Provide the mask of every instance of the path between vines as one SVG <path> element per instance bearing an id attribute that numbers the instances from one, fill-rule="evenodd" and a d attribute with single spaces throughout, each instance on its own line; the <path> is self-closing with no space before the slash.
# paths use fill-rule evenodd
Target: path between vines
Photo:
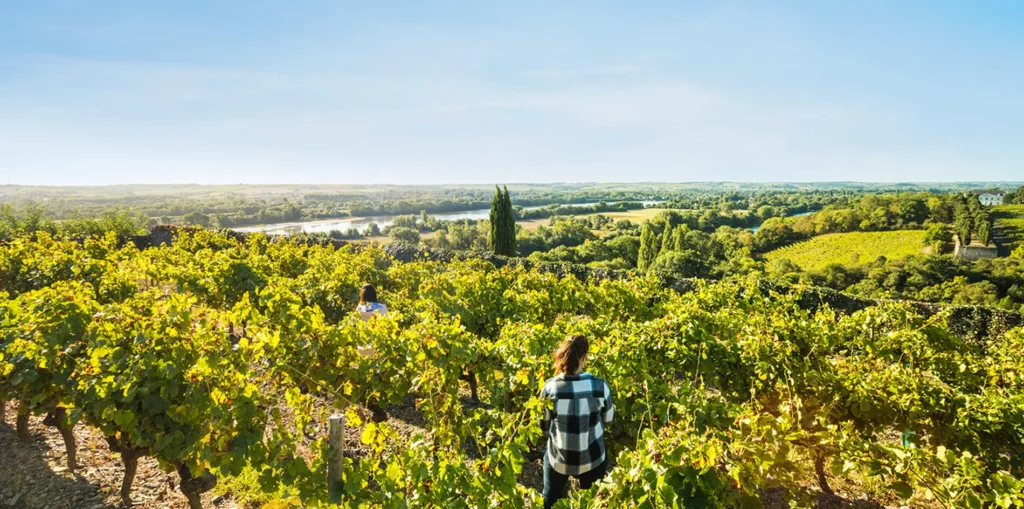
<path id="1" fill-rule="evenodd" d="M 13 426 L 13 412 L 8 411 L 7 422 L 0 423 L 0 509 L 124 509 L 117 493 L 123 476 L 123 467 L 119 456 L 111 451 L 98 430 L 80 424 L 73 429 L 78 443 L 78 469 L 73 472 L 67 469 L 63 440 L 55 428 L 44 425 L 40 416 L 30 418 L 31 442 L 25 443 L 18 439 Z M 139 461 L 132 492 L 134 507 L 161 509 L 188 509 L 187 501 L 177 488 L 178 475 L 161 471 L 155 459 L 143 456 Z M 423 417 L 409 397 L 403 404 L 386 407 L 389 423 L 404 441 L 416 433 L 425 431 Z M 819 494 L 816 498 L 818 509 L 879 509 L 884 506 L 870 500 L 846 500 Z M 217 494 L 218 489 L 203 494 L 204 507 L 212 509 L 246 509 L 246 504 L 235 502 L 231 493 Z M 543 474 L 540 458 L 525 464 L 519 478 L 521 485 L 541 490 Z M 346 428 L 346 453 L 356 459 L 366 454 L 360 441 L 360 429 Z M 764 490 L 761 497 L 765 509 L 781 509 L 788 506 L 781 490 Z M 467 395 L 463 399 L 464 405 L 473 406 Z"/>

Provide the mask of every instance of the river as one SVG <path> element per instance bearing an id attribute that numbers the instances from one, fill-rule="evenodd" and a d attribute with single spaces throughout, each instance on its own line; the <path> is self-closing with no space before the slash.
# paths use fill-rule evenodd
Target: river
<path id="1" fill-rule="evenodd" d="M 353 218 L 326 219 L 297 222 L 268 224 L 234 228 L 237 232 L 260 232 L 283 235 L 293 234 L 305 232 L 310 233 L 318 232 L 327 233 L 336 230 L 344 232 L 350 228 L 355 228 L 362 232 L 366 230 L 370 223 L 375 223 L 382 229 L 392 224 L 395 215 L 384 215 Z M 490 208 L 464 211 L 429 214 L 439 220 L 450 221 L 466 219 L 477 220 L 489 218 Z M 581 207 L 595 205 L 599 202 L 564 204 L 564 206 L 577 206 Z M 551 205 L 524 207 L 524 210 L 532 210 L 544 208 Z M 644 206 L 660 203 L 663 201 L 643 201 Z"/>

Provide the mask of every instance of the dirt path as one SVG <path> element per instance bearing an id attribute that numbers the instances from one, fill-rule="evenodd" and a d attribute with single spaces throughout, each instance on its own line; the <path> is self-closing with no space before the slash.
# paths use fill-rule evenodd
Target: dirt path
<path id="1" fill-rule="evenodd" d="M 0 509 L 126 509 L 121 505 L 118 493 L 123 473 L 120 457 L 111 451 L 96 429 L 81 425 L 77 426 L 74 431 L 79 445 L 78 454 L 79 469 L 75 472 L 67 471 L 63 441 L 56 429 L 42 424 L 42 418 L 32 418 L 30 422 L 31 442 L 25 443 L 17 438 L 12 422 L 0 422 Z M 153 458 L 141 458 L 132 493 L 135 508 L 187 509 L 189 504 L 177 488 L 178 477 L 176 473 L 164 473 Z M 415 407 L 411 395 L 403 404 L 387 407 L 389 422 L 397 431 L 401 440 L 407 440 L 416 433 L 425 431 L 423 416 Z M 846 500 L 817 493 L 814 498 L 816 507 L 824 509 L 882 509 L 881 504 L 866 500 Z M 520 484 L 540 491 L 543 474 L 539 457 L 527 460 L 519 477 Z M 204 507 L 211 509 L 241 509 L 230 496 L 217 496 L 208 491 L 203 498 Z M 367 453 L 359 442 L 360 428 L 348 428 L 346 440 L 347 453 L 357 458 Z M 788 506 L 781 491 L 771 488 L 762 492 L 761 499 L 765 508 L 774 509 Z M 13 421 L 12 412 L 8 412 L 8 421 Z M 466 396 L 464 404 L 473 407 Z M 369 412 L 361 408 L 363 414 L 369 417 Z"/>

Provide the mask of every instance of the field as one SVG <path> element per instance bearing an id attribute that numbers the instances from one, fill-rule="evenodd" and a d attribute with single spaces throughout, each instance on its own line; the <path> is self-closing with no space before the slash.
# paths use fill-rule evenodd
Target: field
<path id="1" fill-rule="evenodd" d="M 652 219 L 662 212 L 670 209 L 658 208 L 646 208 L 640 209 L 619 212 L 613 212 L 601 213 L 615 221 L 624 220 L 628 220 L 636 223 L 640 223 L 648 221 Z M 583 218 L 587 216 L 579 216 Z"/>
<path id="2" fill-rule="evenodd" d="M 526 220 L 516 221 L 524 230 L 529 231 L 537 230 L 536 229 L 541 226 L 546 226 L 550 224 L 550 218 L 541 218 L 543 219 Z"/>
<path id="3" fill-rule="evenodd" d="M 704 282 L 685 294 L 664 287 L 658 277 L 637 275 L 602 281 L 511 265 L 499 268 L 483 260 L 398 262 L 375 246 L 333 248 L 254 236 L 243 239 L 205 230 L 179 233 L 172 244 L 140 250 L 111 236 L 79 242 L 50 239 L 46 232 L 0 245 L 0 401 L 17 402 L 17 427 L 26 444 L 37 442 L 45 422 L 61 431 L 64 465 L 34 463 L 34 490 L 21 490 L 20 468 L 0 468 L 0 487 L 17 486 L 19 496 L 46 500 L 40 507 L 81 507 L 76 489 L 94 490 L 103 501 L 96 506 L 186 507 L 212 507 L 211 484 L 239 507 L 270 500 L 278 507 L 327 506 L 328 416 L 339 411 L 346 416 L 343 505 L 355 508 L 538 508 L 544 435 L 537 424 L 549 402 L 538 398 L 539 387 L 552 373 L 552 352 L 568 334 L 591 337 L 586 369 L 607 381 L 613 393 L 615 420 L 605 431 L 610 469 L 605 483 L 572 494 L 572 508 L 809 506 L 822 491 L 901 507 L 979 507 L 996 499 L 1003 508 L 1024 505 L 1022 430 L 1021 330 L 965 343 L 944 320 L 926 319 L 905 306 L 889 302 L 848 315 L 803 310 L 799 293 L 775 294 L 747 282 Z M 374 282 L 392 313 L 364 322 L 353 312 L 362 283 Z M 0 442 L 23 453 L 9 426 L 0 423 Z M 120 496 L 114 461 L 124 461 L 127 481 Z M 81 483 L 65 497 L 43 487 Z"/>
<path id="4" fill-rule="evenodd" d="M 621 212 L 605 212 L 600 214 L 608 217 L 615 221 L 627 219 L 635 223 L 641 223 L 651 220 L 661 212 L 670 209 L 656 208 L 646 208 Z M 524 230 L 531 231 L 536 229 L 540 226 L 546 226 L 550 224 L 550 218 L 539 219 L 520 221 L 518 223 Z M 575 217 L 587 217 L 597 214 L 585 214 Z"/>
<path id="5" fill-rule="evenodd" d="M 1020 205 L 1005 205 L 997 206 L 992 208 L 992 216 L 996 230 L 996 239 L 1012 250 L 1024 240 L 1024 204 Z"/>
<path id="6" fill-rule="evenodd" d="M 628 220 L 636 224 L 644 223 L 652 219 L 662 212 L 668 210 L 681 210 L 679 209 L 650 208 L 640 209 L 621 212 L 601 213 L 614 221 Z M 612 234 L 615 230 L 595 230 L 595 234 L 602 237 Z"/>
<path id="7" fill-rule="evenodd" d="M 857 266 L 872 262 L 882 255 L 890 260 L 921 253 L 924 248 L 925 231 L 913 230 L 903 231 L 869 232 L 856 232 L 822 235 L 800 243 L 773 250 L 764 256 L 769 260 L 788 259 L 807 271 L 820 270 L 831 264 L 839 264 L 850 267 Z"/>

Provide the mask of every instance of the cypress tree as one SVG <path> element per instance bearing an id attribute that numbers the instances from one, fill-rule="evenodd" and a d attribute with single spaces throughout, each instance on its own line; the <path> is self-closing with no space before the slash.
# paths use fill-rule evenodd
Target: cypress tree
<path id="1" fill-rule="evenodd" d="M 493 252 L 498 255 L 515 256 L 515 224 L 510 197 L 506 189 L 504 194 L 500 187 L 496 186 L 496 192 L 492 201 L 490 213 L 490 241 Z"/>
<path id="2" fill-rule="evenodd" d="M 500 254 L 502 241 L 501 237 L 500 228 L 503 205 L 503 197 L 500 188 L 496 187 L 496 192 L 493 198 L 489 215 L 490 225 L 490 242 L 491 248 L 496 254 Z"/>
<path id="3" fill-rule="evenodd" d="M 974 219 L 974 225 L 973 232 L 977 238 L 983 245 L 988 246 L 991 239 L 992 228 L 991 220 L 987 212 L 982 211 L 977 213 Z"/>
<path id="4" fill-rule="evenodd" d="M 504 204 L 507 214 L 506 229 L 509 247 L 509 256 L 513 256 L 517 255 L 516 225 L 513 206 L 511 201 L 510 194 L 506 185 L 504 188 Z"/>
<path id="5" fill-rule="evenodd" d="M 954 223 L 954 229 L 960 240 L 960 243 L 965 246 L 970 244 L 972 240 L 972 233 L 974 228 L 973 219 L 965 207 L 958 207 Z"/>
<path id="6" fill-rule="evenodd" d="M 641 231 L 641 239 L 638 257 L 638 269 L 642 272 L 646 272 L 654 262 L 658 255 L 658 239 L 649 222 L 643 224 Z"/>

